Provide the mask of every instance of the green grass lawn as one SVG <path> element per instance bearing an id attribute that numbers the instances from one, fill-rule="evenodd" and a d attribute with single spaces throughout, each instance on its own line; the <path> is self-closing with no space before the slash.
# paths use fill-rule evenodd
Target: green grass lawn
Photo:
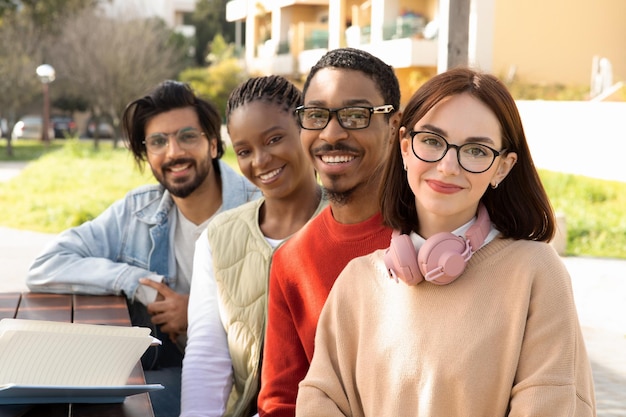
<path id="1" fill-rule="evenodd" d="M 96 151 L 91 144 L 72 140 L 65 142 L 63 146 L 45 151 L 25 168 L 19 176 L 5 183 L 0 183 L 0 200 L 5 208 L 0 223 L 4 226 L 37 231 L 55 233 L 95 217 L 114 201 L 123 197 L 128 190 L 154 180 L 149 170 L 143 174 L 138 171 L 129 152 L 124 148 L 113 149 L 110 142 L 101 143 L 100 150 Z M 21 150 L 27 154 L 31 152 L 37 155 L 39 143 L 35 142 L 30 150 Z M 22 146 L 27 149 L 27 143 Z M 1 154 L 5 149 L 0 149 Z"/>
<path id="2" fill-rule="evenodd" d="M 13 140 L 12 143 L 13 155 L 9 156 L 7 153 L 7 143 L 6 139 L 0 139 L 0 161 L 30 161 L 38 158 L 48 153 L 56 151 L 63 147 L 65 142 L 61 140 L 52 140 L 48 146 L 44 145 L 40 140 Z"/>
<path id="3" fill-rule="evenodd" d="M 139 172 L 129 152 L 124 148 L 113 149 L 110 141 L 101 141 L 100 149 L 95 151 L 91 141 L 54 141 L 47 149 L 38 142 L 19 141 L 15 145 L 15 152 L 24 160 L 33 160 L 19 176 L 5 183 L 0 183 L 0 200 L 2 208 L 0 226 L 43 232 L 56 233 L 95 217 L 114 201 L 121 198 L 130 190 L 142 184 L 155 182 L 148 167 L 144 173 Z M 626 259 L 626 183 L 602 180 L 541 170 L 540 174 L 555 210 L 565 214 L 567 229 L 567 255 L 606 257 Z M 237 170 L 236 160 L 232 150 L 228 149 L 223 159 Z M 0 155 L 4 156 L 6 152 L 5 143 L 1 140 Z"/>

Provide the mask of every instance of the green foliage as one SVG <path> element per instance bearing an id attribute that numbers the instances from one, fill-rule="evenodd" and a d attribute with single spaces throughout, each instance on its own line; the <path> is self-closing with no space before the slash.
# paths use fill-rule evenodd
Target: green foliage
<path id="1" fill-rule="evenodd" d="M 540 174 L 541 178 L 555 210 L 565 215 L 567 234 L 567 254 L 572 255 L 600 256 L 605 257 L 626 258 L 626 217 L 623 209 L 626 205 L 626 183 L 614 181 L 607 181 L 569 174 L 556 173 L 542 170 Z"/>
<path id="2" fill-rule="evenodd" d="M 589 86 L 567 85 L 557 83 L 551 84 L 540 84 L 526 83 L 518 81 L 514 81 L 506 84 L 512 96 L 517 100 L 542 100 L 565 101 L 583 101 L 589 99 Z"/>
<path id="3" fill-rule="evenodd" d="M 70 113 L 76 111 L 85 112 L 88 108 L 88 102 L 85 98 L 70 94 L 65 94 L 51 101 L 54 108 L 69 112 Z"/>
<path id="4" fill-rule="evenodd" d="M 194 40 L 181 33 L 172 31 L 166 45 L 177 51 L 181 51 L 180 54 L 182 62 L 181 63 L 181 68 L 191 67 L 195 64 L 194 53 Z"/>
<path id="5" fill-rule="evenodd" d="M 48 0 L 44 1 L 38 0 L 20 0 L 17 10 L 20 10 L 31 19 L 34 24 L 43 29 L 43 31 L 55 34 L 58 33 L 62 25 L 59 25 L 63 20 L 75 15 L 85 8 L 95 7 L 99 0 Z"/>
<path id="6" fill-rule="evenodd" d="M 38 140 L 30 140 L 26 139 L 14 140 L 12 142 L 13 155 L 11 156 L 7 155 L 7 142 L 5 138 L 0 141 L 0 161 L 29 161 L 34 160 L 48 153 L 53 152 L 61 148 L 63 145 L 63 141 L 54 140 L 48 145 L 46 145 L 42 142 Z"/>
<path id="7" fill-rule="evenodd" d="M 221 34 L 217 34 L 214 38 L 210 46 L 210 52 L 207 59 L 210 64 L 216 64 L 234 57 L 234 44 L 228 44 Z"/>
<path id="8" fill-rule="evenodd" d="M 132 157 L 126 149 L 113 149 L 109 143 L 97 152 L 88 141 L 68 140 L 64 145 L 53 151 L 47 152 L 41 157 L 27 166 L 18 177 L 0 185 L 0 199 L 5 207 L 1 224 L 9 227 L 55 233 L 70 227 L 78 225 L 97 216 L 114 201 L 123 197 L 127 191 L 139 185 L 155 181 L 149 172 L 142 174 L 134 167 Z"/>
<path id="9" fill-rule="evenodd" d="M 235 27 L 233 22 L 226 22 L 226 4 L 227 0 L 197 0 L 194 12 L 186 23 L 194 26 L 196 40 L 195 57 L 196 65 L 201 66 L 207 64 L 207 56 L 212 50 L 209 43 L 218 35 L 223 36 L 227 42 L 234 42 L 235 38 Z"/>
<path id="10" fill-rule="evenodd" d="M 227 100 L 232 90 L 245 80 L 245 73 L 239 64 L 238 60 L 232 57 L 232 49 L 229 47 L 225 47 L 219 42 L 223 42 L 223 38 L 218 36 L 215 41 L 216 49 L 221 53 L 215 57 L 215 63 L 205 68 L 190 68 L 181 72 L 179 79 L 184 82 L 188 83 L 199 96 L 206 98 L 214 104 L 218 109 L 223 118 Z"/>
<path id="11" fill-rule="evenodd" d="M 15 11 L 17 8 L 17 3 L 12 0 L 0 0 L 0 17 L 4 17 L 4 15 L 8 14 Z"/>

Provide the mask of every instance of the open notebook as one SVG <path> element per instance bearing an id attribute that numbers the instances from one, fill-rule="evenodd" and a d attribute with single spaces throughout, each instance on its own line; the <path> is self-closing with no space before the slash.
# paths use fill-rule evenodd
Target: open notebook
<path id="1" fill-rule="evenodd" d="M 89 390 L 96 388 L 105 398 L 107 392 L 119 394 L 128 391 L 127 395 L 162 388 L 160 385 L 126 385 L 131 372 L 147 348 L 152 344 L 160 344 L 159 340 L 151 337 L 149 328 L 68 323 L 35 320 L 3 319 L 0 323 L 0 403 L 10 403 L 5 399 L 14 394 L 36 392 L 41 395 L 43 389 L 49 388 L 51 392 L 62 392 L 71 389 L 86 396 L 95 394 Z"/>

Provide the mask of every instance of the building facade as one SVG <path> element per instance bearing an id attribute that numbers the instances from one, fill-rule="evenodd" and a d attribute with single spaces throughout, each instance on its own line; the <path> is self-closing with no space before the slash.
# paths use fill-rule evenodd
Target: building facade
<path id="1" fill-rule="evenodd" d="M 446 28 L 448 10 L 455 7 L 455 0 L 232 0 L 227 3 L 226 20 L 237 24 L 238 44 L 245 52 L 245 67 L 250 74 L 280 74 L 295 80 L 302 80 L 312 65 L 329 49 L 346 46 L 353 46 L 369 51 L 394 67 L 400 80 L 402 95 L 406 98 L 426 79 L 445 67 L 448 33 L 440 30 Z M 468 51 L 469 64 L 503 78 L 514 78 L 522 82 L 541 84 L 561 83 L 580 86 L 591 84 L 593 65 L 600 57 L 611 63 L 612 81 L 626 80 L 626 26 L 623 21 L 626 11 L 626 2 L 622 0 L 599 0 L 593 3 L 578 1 L 550 0 L 531 0 L 520 2 L 505 0 L 470 0 Z"/>

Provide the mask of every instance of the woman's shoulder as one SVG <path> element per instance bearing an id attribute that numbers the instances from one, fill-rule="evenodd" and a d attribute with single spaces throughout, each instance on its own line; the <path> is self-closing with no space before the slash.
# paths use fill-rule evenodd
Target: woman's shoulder
<path id="1" fill-rule="evenodd" d="M 259 199 L 247 202 L 233 208 L 222 211 L 216 214 L 209 224 L 210 228 L 224 227 L 224 225 L 234 221 L 243 220 L 246 215 L 252 215 L 256 214 L 264 201 L 263 197 L 259 198 Z"/>
<path id="2" fill-rule="evenodd" d="M 519 280 L 523 276 L 527 277 L 530 282 L 546 279 L 554 281 L 569 282 L 569 274 L 563 261 L 553 246 L 545 242 L 526 240 L 517 240 L 505 238 L 497 238 L 476 252 L 470 262 L 478 264 L 493 271 L 499 271 L 510 276 L 516 276 Z"/>
<path id="3" fill-rule="evenodd" d="M 559 259 L 559 256 L 554 248 L 549 243 L 531 240 L 515 239 L 497 237 L 492 241 L 477 251 L 472 255 L 478 259 L 487 259 L 497 257 L 509 259 L 513 262 L 524 262 L 528 259 Z"/>
<path id="4" fill-rule="evenodd" d="M 235 208 L 220 212 L 209 222 L 206 230 L 206 234 L 212 247 L 219 242 L 233 242 L 231 237 L 238 236 L 237 242 L 242 244 L 232 244 L 228 247 L 245 247 L 245 243 L 250 241 L 250 239 L 261 242 L 265 242 L 265 239 L 258 223 L 258 212 L 263 202 L 263 198 L 243 204 Z"/>

